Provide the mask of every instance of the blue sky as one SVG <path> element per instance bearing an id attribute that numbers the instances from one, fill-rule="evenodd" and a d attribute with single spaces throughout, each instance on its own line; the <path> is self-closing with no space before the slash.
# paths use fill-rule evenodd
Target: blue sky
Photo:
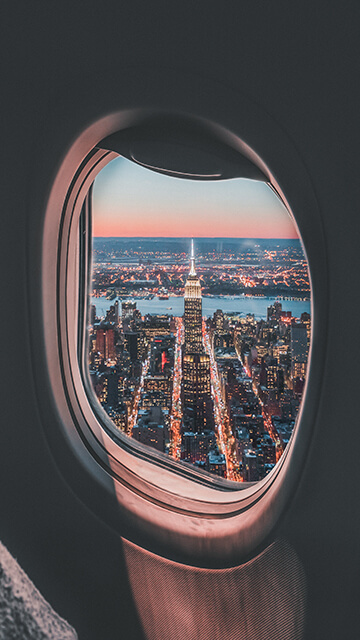
<path id="1" fill-rule="evenodd" d="M 214 237 L 297 238 L 297 232 L 291 218 L 284 207 L 268 186 L 260 182 L 242 179 L 209 182 L 185 180 L 162 175 L 141 167 L 123 158 L 117 158 L 108 164 L 95 179 L 93 208 L 94 216 L 94 236 L 151 237 Z"/>

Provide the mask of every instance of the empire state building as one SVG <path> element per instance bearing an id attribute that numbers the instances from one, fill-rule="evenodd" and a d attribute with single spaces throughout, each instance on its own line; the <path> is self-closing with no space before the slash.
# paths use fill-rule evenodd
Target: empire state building
<path id="1" fill-rule="evenodd" d="M 184 304 L 184 323 L 185 333 L 182 368 L 183 372 L 182 383 L 182 393 L 184 426 L 186 430 L 199 433 L 210 430 L 214 431 L 213 405 L 211 397 L 210 368 L 210 357 L 205 352 L 202 339 L 202 308 L 201 285 L 195 269 L 194 249 L 192 240 L 190 262 L 190 271 L 185 285 Z"/>
<path id="2" fill-rule="evenodd" d="M 185 345 L 185 353 L 203 353 L 202 332 L 202 304 L 201 287 L 200 282 L 195 270 L 194 247 L 192 239 L 191 246 L 190 271 L 185 285 L 184 306 Z"/>

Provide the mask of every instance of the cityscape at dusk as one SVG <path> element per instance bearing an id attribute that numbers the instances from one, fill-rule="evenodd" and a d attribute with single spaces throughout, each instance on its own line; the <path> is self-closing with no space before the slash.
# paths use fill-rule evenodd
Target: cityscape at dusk
<path id="1" fill-rule="evenodd" d="M 254 482 L 266 476 L 280 458 L 292 434 L 305 384 L 307 360 L 310 341 L 310 289 L 306 261 L 299 240 L 194 239 L 144 238 L 93 238 L 93 274 L 89 328 L 89 368 L 95 394 L 116 428 L 142 443 L 213 474 L 238 482 Z"/>
<path id="2" fill-rule="evenodd" d="M 310 286 L 306 259 L 292 219 L 282 204 L 265 184 L 248 180 L 206 182 L 183 180 L 157 174 L 121 158 L 110 163 L 96 178 L 93 196 L 93 236 L 91 299 L 89 318 L 89 370 L 95 396 L 112 421 L 114 429 L 175 459 L 235 482 L 255 482 L 266 476 L 280 458 L 292 434 L 304 389 L 310 340 Z"/>

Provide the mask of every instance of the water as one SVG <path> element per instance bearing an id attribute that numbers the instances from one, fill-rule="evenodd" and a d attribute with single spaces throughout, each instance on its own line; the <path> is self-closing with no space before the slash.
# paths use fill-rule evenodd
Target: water
<path id="1" fill-rule="evenodd" d="M 217 309 L 221 309 L 225 313 L 235 312 L 244 316 L 247 314 L 254 314 L 256 319 L 267 319 L 267 308 L 274 303 L 275 298 L 267 298 L 236 296 L 219 296 L 217 297 L 202 297 L 202 311 L 204 316 L 212 316 Z M 181 295 L 175 297 L 171 297 L 167 300 L 159 300 L 156 296 L 151 300 L 136 298 L 132 298 L 142 315 L 149 314 L 164 314 L 178 316 L 182 316 L 184 312 L 184 299 Z M 303 312 L 310 313 L 310 301 L 286 300 L 281 300 L 283 311 L 291 311 L 293 316 L 299 318 Z M 116 299 L 110 301 L 104 297 L 91 297 L 91 303 L 95 304 L 97 316 L 105 316 L 107 310 L 114 304 Z"/>

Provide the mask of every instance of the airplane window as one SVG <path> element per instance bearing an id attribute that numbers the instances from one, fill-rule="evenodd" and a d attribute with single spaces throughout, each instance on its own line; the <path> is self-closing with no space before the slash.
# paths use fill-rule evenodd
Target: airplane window
<path id="1" fill-rule="evenodd" d="M 211 181 L 186 180 L 156 173 L 121 157 L 113 160 L 99 173 L 94 182 L 92 205 L 92 270 L 90 280 L 86 353 L 91 389 L 100 418 L 104 413 L 110 418 L 113 435 L 121 433 L 185 467 L 189 465 L 199 471 L 237 483 L 260 481 L 271 471 L 282 456 L 294 429 L 305 385 L 311 332 L 310 287 L 307 262 L 294 221 L 278 198 L 264 182 L 237 178 Z"/>

